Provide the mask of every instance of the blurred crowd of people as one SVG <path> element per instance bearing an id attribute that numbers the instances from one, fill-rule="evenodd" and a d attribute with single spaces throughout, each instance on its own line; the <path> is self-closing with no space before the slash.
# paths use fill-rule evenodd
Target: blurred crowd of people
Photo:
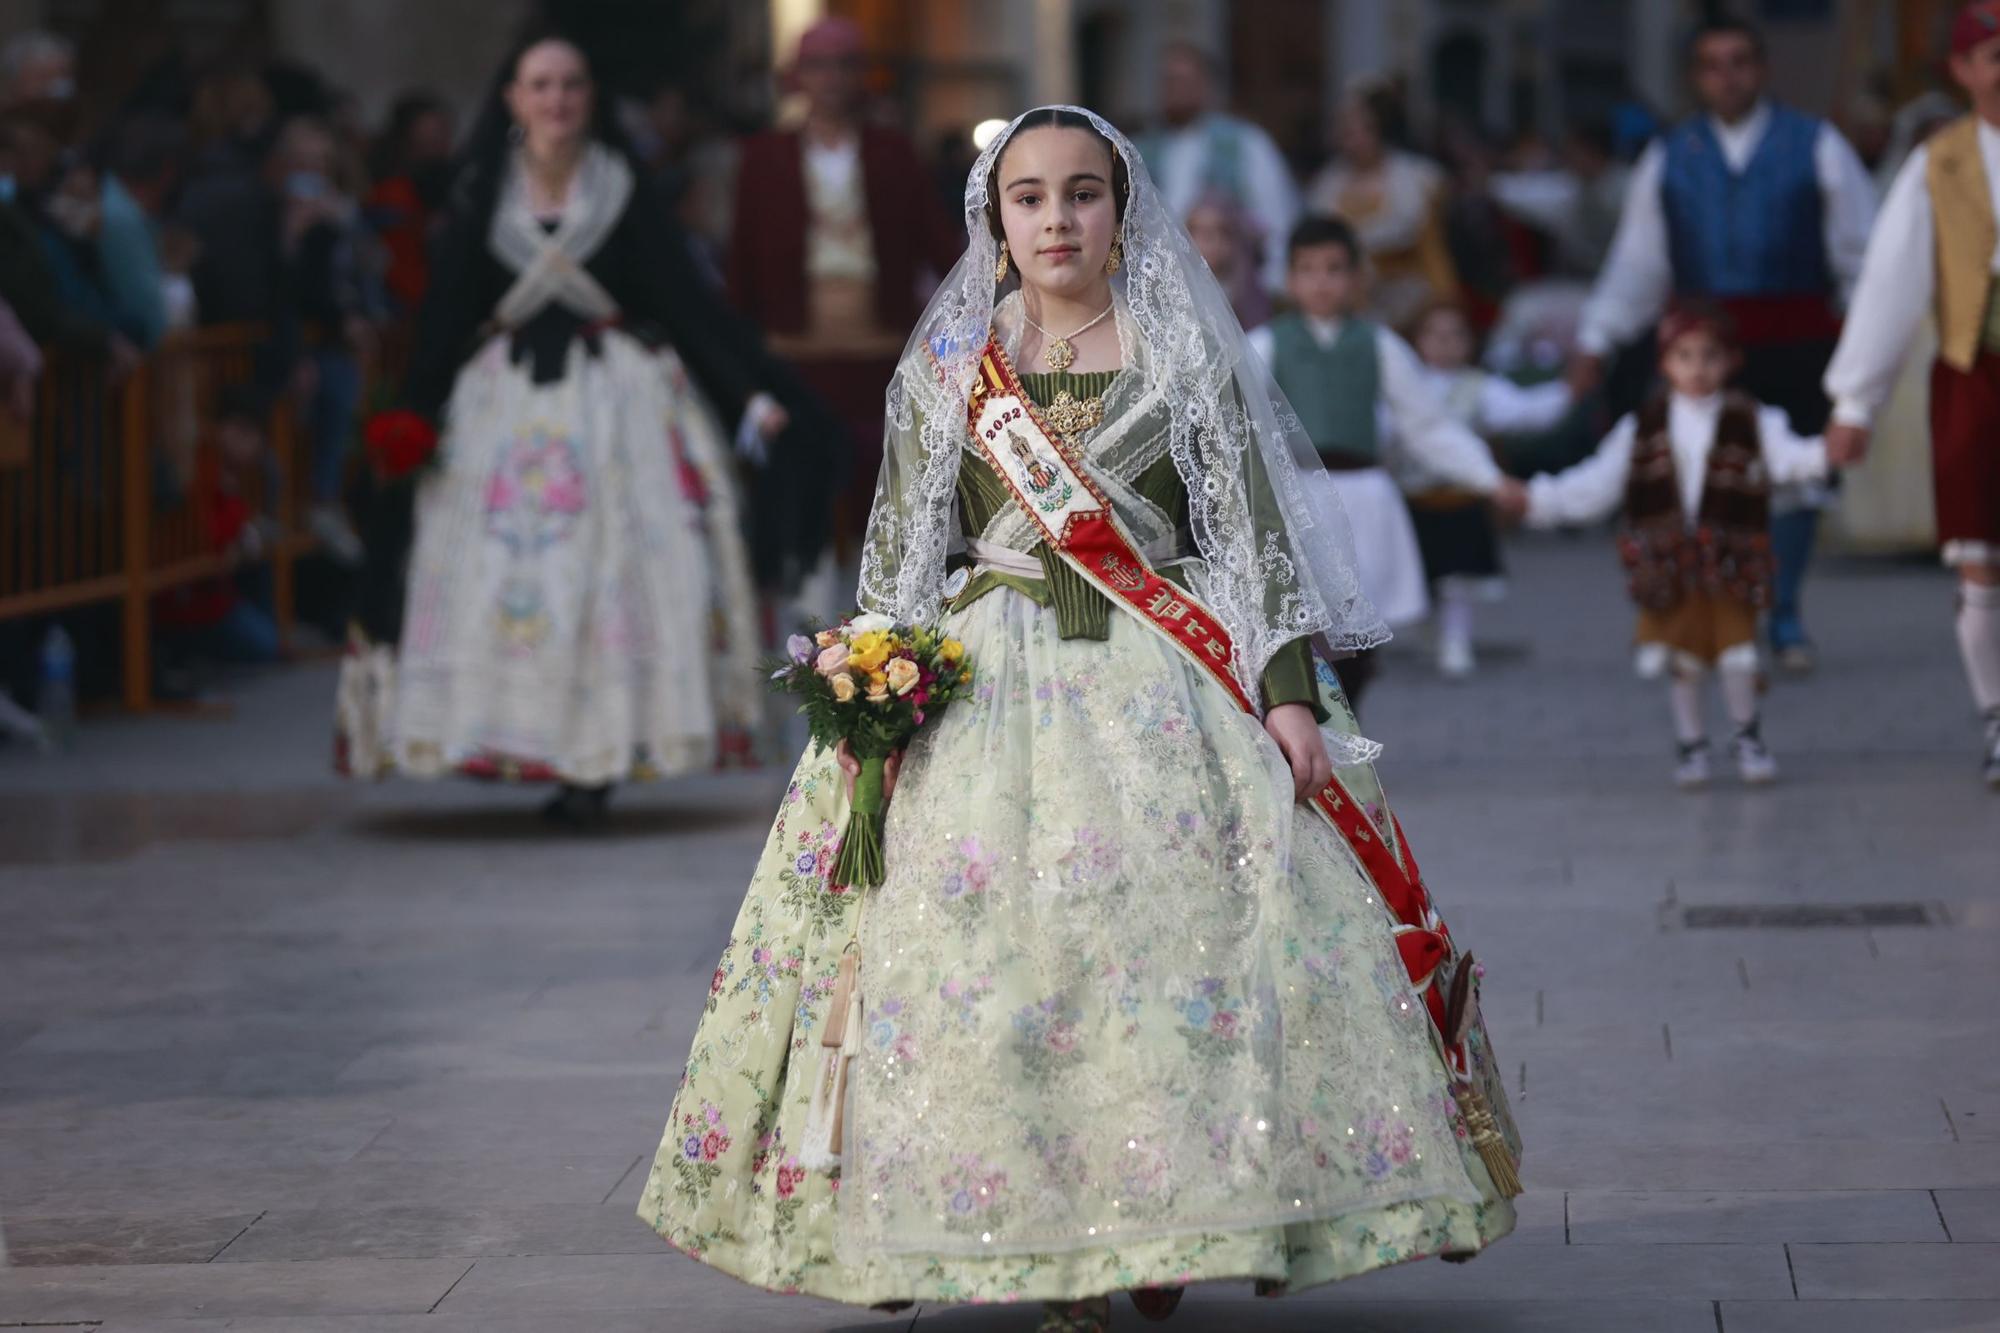
<path id="1" fill-rule="evenodd" d="M 48 354 L 91 361 L 115 379 L 177 330 L 252 322 L 266 329 L 253 382 L 219 398 L 216 449 L 163 461 L 160 486 L 174 500 L 206 488 L 212 541 L 250 562 L 272 537 L 268 517 L 244 501 L 268 448 L 257 425 L 287 395 L 299 422 L 308 526 L 332 574 L 303 584 L 302 614 L 335 638 L 352 606 L 338 572 L 363 564 L 356 492 L 369 484 L 356 447 L 369 396 L 391 399 L 454 181 L 455 108 L 422 89 L 401 95 L 380 124 L 366 125 L 355 97 L 292 61 L 195 73 L 173 61 L 149 73 L 109 118 L 82 115 L 71 45 L 51 32 L 27 32 L 0 49 L 0 407 L 24 417 Z M 1175 43 L 1160 54 L 1155 120 L 1134 137 L 1248 329 L 1287 306 L 1287 241 L 1302 215 L 1337 215 L 1352 227 L 1366 262 L 1365 315 L 1415 341 L 1424 322 L 1451 312 L 1450 354 L 1429 368 L 1447 377 L 1474 363 L 1523 383 L 1557 380 L 1571 364 L 1594 280 L 1612 249 L 1634 164 L 1660 126 L 1637 99 L 1553 139 L 1528 129 L 1507 140 L 1448 114 L 1419 136 L 1406 91 L 1393 76 L 1343 89 L 1316 162 L 1286 155 L 1261 127 L 1227 112 L 1223 74 L 1209 51 Z M 863 50 L 846 38 L 787 60 L 779 129 L 749 138 L 673 83 L 619 92 L 613 116 L 629 151 L 679 216 L 697 267 L 758 325 L 851 434 L 851 481 L 832 498 L 837 590 L 846 584 L 872 487 L 883 381 L 915 311 L 957 254 L 961 182 L 974 149 L 969 131 L 943 134 L 920 154 L 887 100 L 870 93 Z M 245 576 L 165 597 L 158 613 L 169 668 L 184 654 L 262 662 L 281 652 L 265 584 Z M 1503 464 L 1517 474 L 1579 458 L 1652 376 L 1646 350 L 1558 422 L 1543 410 Z M 1936 94 L 1892 115 L 1880 98 L 1863 99 L 1845 119 L 1861 163 L 1885 174 L 1951 106 Z M 869 229 L 841 240 L 817 225 L 854 203 Z M 758 571 L 760 584 L 797 581 L 803 571 Z M 827 498 L 808 485 L 791 508 Z M 13 651 L 6 675 L 20 681 L 22 652 Z"/>

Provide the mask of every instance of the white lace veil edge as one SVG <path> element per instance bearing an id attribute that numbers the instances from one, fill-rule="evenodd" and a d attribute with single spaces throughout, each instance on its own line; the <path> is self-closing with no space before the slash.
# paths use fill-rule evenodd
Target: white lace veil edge
<path id="1" fill-rule="evenodd" d="M 959 544 L 955 498 L 957 471 L 967 446 L 966 403 L 999 302 L 1013 284 L 995 284 L 998 244 L 987 224 L 988 180 L 1009 139 L 1028 118 L 1054 110 L 1084 118 L 1119 153 L 1129 176 L 1129 192 L 1122 225 L 1124 264 L 1113 280 L 1128 357 L 1106 417 L 1156 389 L 1166 396 L 1167 446 L 1188 493 L 1190 529 L 1205 567 L 1205 599 L 1235 639 L 1238 680 L 1254 695 L 1270 657 L 1294 639 L 1318 634 L 1337 653 L 1368 648 L 1387 640 L 1388 630 L 1360 589 L 1349 522 L 1309 438 L 1244 335 L 1224 292 L 1164 203 L 1133 143 L 1094 112 L 1068 106 L 1037 109 L 1017 118 L 982 151 L 967 180 L 964 202 L 968 247 L 929 303 L 911 337 L 889 391 L 883 464 L 863 552 L 861 605 L 908 622 L 929 622 L 939 614 L 947 555 Z"/>

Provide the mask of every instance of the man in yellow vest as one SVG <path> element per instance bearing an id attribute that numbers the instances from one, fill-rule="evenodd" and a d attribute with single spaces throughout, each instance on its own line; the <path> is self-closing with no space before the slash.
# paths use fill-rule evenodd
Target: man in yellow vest
<path id="1" fill-rule="evenodd" d="M 2000 0 L 1976 0 L 1962 8 L 1952 30 L 1950 69 L 1973 103 L 1973 113 L 1940 131 L 1913 153 L 1895 180 L 1876 222 L 1840 343 L 1823 382 L 1836 407 L 1826 444 L 1836 466 L 1857 461 L 1865 454 L 1872 420 L 1890 395 L 1901 360 L 1926 314 L 1935 312 L 1940 343 L 1930 388 L 1937 517 L 1944 561 L 1957 569 L 1961 585 L 1956 632 L 1973 695 L 1985 719 L 1984 780 L 2000 791 L 2000 299 L 2000 89 Z"/>

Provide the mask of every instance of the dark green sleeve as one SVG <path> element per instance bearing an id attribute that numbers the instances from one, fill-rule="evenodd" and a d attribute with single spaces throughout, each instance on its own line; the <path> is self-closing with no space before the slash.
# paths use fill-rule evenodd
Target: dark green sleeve
<path id="1" fill-rule="evenodd" d="M 1263 701 L 1266 710 L 1284 703 L 1302 703 L 1310 707 L 1320 723 L 1330 720 L 1320 700 L 1309 638 L 1300 638 L 1285 645 L 1272 657 L 1261 678 Z M 1139 492 L 1171 516 L 1179 526 L 1186 524 L 1187 500 L 1185 489 L 1171 457 L 1162 457 L 1134 483 Z M 1253 474 L 1255 484 L 1268 489 L 1268 483 L 1259 467 Z M 1164 576 L 1177 582 L 1181 581 L 1177 570 L 1169 569 Z"/>
<path id="2" fill-rule="evenodd" d="M 1289 642 L 1273 656 L 1262 675 L 1262 691 L 1266 710 L 1283 704 L 1300 703 L 1311 708 L 1318 722 L 1326 723 L 1330 716 L 1321 703 L 1316 682 L 1310 639 L 1300 638 Z"/>

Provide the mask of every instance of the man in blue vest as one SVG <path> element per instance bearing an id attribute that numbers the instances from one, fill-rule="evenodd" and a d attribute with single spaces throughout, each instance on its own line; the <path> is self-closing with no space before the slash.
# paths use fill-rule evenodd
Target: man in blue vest
<path id="1" fill-rule="evenodd" d="M 1596 382 L 1606 355 L 1652 328 L 1671 299 L 1700 299 L 1720 305 L 1732 315 L 1744 351 L 1739 384 L 1762 402 L 1783 408 L 1802 435 L 1823 430 L 1830 408 L 1819 383 L 1840 334 L 1840 312 L 1859 274 L 1876 204 L 1876 190 L 1854 151 L 1832 126 L 1765 97 L 1768 68 L 1760 31 L 1739 20 L 1711 19 L 1697 28 L 1689 47 L 1689 76 L 1702 111 L 1648 146 L 1635 168 L 1616 237 L 1582 317 L 1571 383 L 1580 389 Z M 1772 534 L 1778 562 L 1770 630 L 1782 666 L 1810 670 L 1813 652 L 1800 617 L 1799 593 L 1815 537 L 1821 495 L 1809 491 L 1782 495 Z"/>

